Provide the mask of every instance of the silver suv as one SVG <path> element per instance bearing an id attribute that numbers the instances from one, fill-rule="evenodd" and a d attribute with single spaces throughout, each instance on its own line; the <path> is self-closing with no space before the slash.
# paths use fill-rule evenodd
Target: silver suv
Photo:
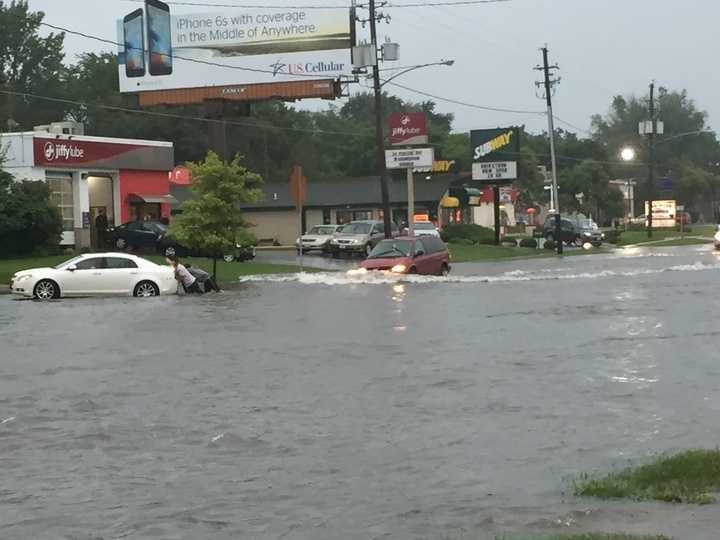
<path id="1" fill-rule="evenodd" d="M 369 221 L 353 221 L 344 226 L 341 232 L 336 235 L 330 242 L 330 250 L 335 257 L 341 253 L 362 254 L 367 256 L 372 250 L 378 242 L 385 238 L 385 231 L 383 221 Z M 393 222 L 391 233 L 393 237 L 398 236 L 399 231 L 397 226 Z"/>

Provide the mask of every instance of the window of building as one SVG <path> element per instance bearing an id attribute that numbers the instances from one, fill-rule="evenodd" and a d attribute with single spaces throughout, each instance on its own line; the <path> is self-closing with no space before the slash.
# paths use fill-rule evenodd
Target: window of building
<path id="1" fill-rule="evenodd" d="M 50 193 L 50 200 L 59 210 L 61 214 L 64 231 L 74 231 L 74 212 L 73 189 L 72 175 L 55 174 L 51 176 L 47 176 L 47 181 Z"/>
<path id="2" fill-rule="evenodd" d="M 328 209 L 323 209 L 323 225 L 327 225 L 331 224 L 331 211 Z"/>

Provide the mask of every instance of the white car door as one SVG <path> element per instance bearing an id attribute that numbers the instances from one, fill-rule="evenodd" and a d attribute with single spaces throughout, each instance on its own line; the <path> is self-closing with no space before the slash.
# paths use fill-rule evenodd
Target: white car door
<path id="1" fill-rule="evenodd" d="M 106 257 L 106 262 L 105 269 L 102 270 L 103 276 L 103 284 L 104 292 L 111 294 L 130 294 L 132 285 L 135 279 L 139 274 L 138 265 L 131 259 L 123 257 Z"/>
<path id="2" fill-rule="evenodd" d="M 94 294 L 102 290 L 102 272 L 105 265 L 104 257 L 90 257 L 79 261 L 72 266 L 75 270 L 65 269 L 61 270 L 63 276 L 58 280 L 63 294 L 66 295 L 79 295 Z"/>

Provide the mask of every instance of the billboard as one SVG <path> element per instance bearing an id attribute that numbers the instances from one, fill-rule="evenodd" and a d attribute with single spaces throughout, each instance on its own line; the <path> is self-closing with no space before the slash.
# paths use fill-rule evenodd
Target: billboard
<path id="1" fill-rule="evenodd" d="M 388 115 L 389 137 L 389 141 L 391 145 L 397 145 L 428 144 L 426 117 L 425 113 L 421 112 L 401 113 L 395 112 Z"/>
<path id="2" fill-rule="evenodd" d="M 517 179 L 517 163 L 520 146 L 520 130 L 516 127 L 475 130 L 471 130 L 472 170 L 472 179 L 490 183 L 502 183 Z"/>
<path id="3" fill-rule="evenodd" d="M 675 200 L 652 200 L 652 223 L 653 227 L 663 228 L 664 227 L 676 227 L 676 222 L 677 206 Z M 648 201 L 645 201 L 645 215 L 648 216 L 649 205 Z M 646 226 L 648 224 L 646 218 Z"/>
<path id="4" fill-rule="evenodd" d="M 351 75 L 351 24 L 349 12 L 341 9 L 261 8 L 231 8 L 211 13 L 172 14 L 169 5 L 157 0 L 146 0 L 144 9 L 136 9 L 118 22 L 120 92 L 138 92 L 310 80 L 333 79 Z"/>

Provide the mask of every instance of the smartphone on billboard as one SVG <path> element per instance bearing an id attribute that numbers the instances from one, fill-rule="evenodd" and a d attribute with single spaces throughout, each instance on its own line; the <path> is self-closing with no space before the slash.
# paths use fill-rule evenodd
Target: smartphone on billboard
<path id="1" fill-rule="evenodd" d="M 125 68 L 127 77 L 141 77 L 145 75 L 146 69 L 145 65 L 144 42 L 144 17 L 142 9 L 137 9 L 124 17 L 123 21 L 123 25 L 125 56 Z"/>
<path id="2" fill-rule="evenodd" d="M 171 28 L 170 9 L 168 5 L 158 0 L 146 0 L 147 23 L 148 33 L 149 65 L 149 71 L 151 75 L 168 75 L 172 73 L 172 59 Z"/>

